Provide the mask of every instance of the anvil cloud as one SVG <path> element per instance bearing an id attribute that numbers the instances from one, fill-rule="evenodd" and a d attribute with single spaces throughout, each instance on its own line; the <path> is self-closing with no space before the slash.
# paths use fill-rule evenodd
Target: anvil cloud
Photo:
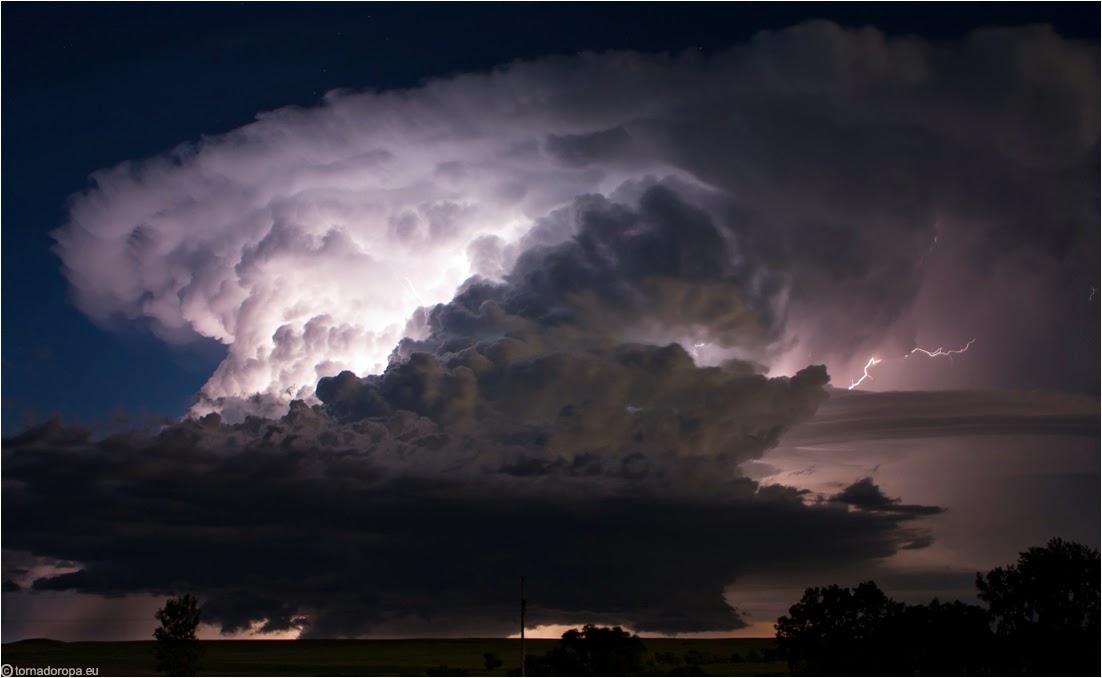
<path id="1" fill-rule="evenodd" d="M 221 411 L 236 421 L 248 412 L 281 415 L 292 398 L 311 398 L 318 379 L 349 369 L 361 375 L 382 372 L 414 309 L 446 301 L 471 273 L 500 280 L 530 246 L 562 243 L 577 234 L 557 213 L 597 194 L 633 210 L 646 182 L 664 181 L 715 226 L 711 242 L 729 252 L 713 282 L 735 286 L 748 312 L 737 333 L 702 322 L 666 330 L 665 340 L 709 344 L 703 359 L 753 358 L 789 375 L 810 362 L 826 363 L 835 374 L 856 375 L 872 350 L 901 355 L 920 341 L 960 344 L 978 334 L 991 362 L 975 358 L 958 378 L 1004 386 L 996 364 L 1025 356 L 1039 341 L 1033 328 L 1050 327 L 1082 303 L 1098 272 L 1097 185 L 1098 59 L 1087 46 L 1058 37 L 1046 28 L 979 30 L 960 43 L 935 44 L 819 22 L 767 34 L 717 55 L 582 54 L 507 65 L 489 73 L 457 76 L 400 92 L 332 92 L 314 109 L 279 109 L 238 130 L 182 145 L 165 155 L 98 171 L 54 237 L 79 307 L 101 322 L 140 321 L 170 342 L 201 335 L 226 343 L 228 355 L 204 388 L 195 412 Z M 1079 373 L 1070 358 L 1057 358 L 1040 371 L 1026 367 L 1020 376 L 1038 385 Z M 1058 294 L 1067 304 L 1021 304 L 1018 291 L 1041 289 Z"/>

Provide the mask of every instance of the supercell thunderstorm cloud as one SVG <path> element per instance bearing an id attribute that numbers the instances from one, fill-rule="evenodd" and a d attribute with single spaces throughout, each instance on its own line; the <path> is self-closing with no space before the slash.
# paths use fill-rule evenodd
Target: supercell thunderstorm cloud
<path id="1" fill-rule="evenodd" d="M 978 31 L 962 43 L 942 46 L 817 23 L 769 34 L 714 57 L 611 54 L 550 58 L 385 93 L 330 93 L 317 108 L 277 110 L 234 132 L 182 145 L 167 155 L 98 171 L 54 237 L 79 307 L 94 318 L 141 320 L 170 342 L 201 335 L 227 344 L 228 355 L 204 388 L 195 412 L 220 411 L 234 421 L 249 413 L 281 415 L 292 398 L 311 399 L 318 380 L 347 369 L 362 375 L 382 372 L 414 309 L 447 301 L 471 274 L 501 281 L 524 251 L 561 243 L 577 235 L 578 212 L 602 195 L 614 210 L 636 210 L 649 185 L 661 183 L 695 210 L 684 260 L 652 274 L 655 286 L 687 276 L 695 283 L 684 299 L 676 285 L 650 290 L 658 308 L 629 297 L 623 327 L 600 328 L 609 338 L 709 343 L 704 358 L 754 358 L 788 375 L 810 363 L 826 364 L 842 383 L 859 374 L 871 351 L 901 356 L 922 343 L 962 345 L 977 334 L 965 325 L 976 309 L 964 302 L 994 297 L 1005 336 L 980 336 L 977 345 L 1023 352 L 1037 342 L 1028 328 L 1050 322 L 1021 323 L 1023 311 L 1058 314 L 1067 309 L 1023 309 L 1008 291 L 1027 286 L 1067 286 L 1068 309 L 1084 304 L 1097 270 L 1096 185 L 1097 60 L 1086 47 L 1062 40 L 1044 28 Z M 656 215 L 606 239 L 609 251 L 648 228 L 679 229 L 678 214 Z M 985 270 L 974 280 L 938 275 L 937 268 L 954 259 L 982 260 Z M 692 247 L 727 249 L 722 262 L 691 262 Z M 694 309 L 673 328 L 662 315 L 680 304 Z M 917 313 L 929 306 L 945 307 L 941 314 Z"/>
<path id="2" fill-rule="evenodd" d="M 797 569 L 810 553 L 818 566 L 871 562 L 930 544 L 926 521 L 945 508 L 888 496 L 865 474 L 830 492 L 753 479 L 743 472 L 830 398 L 829 382 L 846 388 L 882 357 L 859 388 L 1096 386 L 1098 328 L 1074 328 L 1043 364 L 1034 357 L 1057 325 L 1081 312 L 1099 276 L 1098 50 L 1040 27 L 980 30 L 956 42 L 936 43 L 817 22 L 769 33 L 717 54 L 588 53 L 520 62 L 398 91 L 333 91 L 315 107 L 278 109 L 239 129 L 96 172 L 53 235 L 76 305 L 103 325 L 137 323 L 171 344 L 207 337 L 226 345 L 226 355 L 183 419 L 156 432 L 130 431 L 101 439 L 54 422 L 5 441 L 3 510 L 24 519 L 4 525 L 4 550 L 70 565 L 11 586 L 112 596 L 193 591 L 203 597 L 205 618 L 225 631 L 300 629 L 309 636 L 510 633 L 517 577 L 523 572 L 541 592 L 530 611 L 533 624 L 604 621 L 656 632 L 729 630 L 748 622 L 724 590 L 743 576 Z M 1097 415 L 1075 405 L 1076 432 L 1097 430 Z"/>

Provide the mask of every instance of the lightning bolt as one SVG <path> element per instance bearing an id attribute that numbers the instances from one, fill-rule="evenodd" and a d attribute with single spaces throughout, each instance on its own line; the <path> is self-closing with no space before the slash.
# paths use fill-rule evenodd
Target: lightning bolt
<path id="1" fill-rule="evenodd" d="M 869 368 L 883 361 L 872 357 L 871 357 L 865 366 L 863 376 L 855 382 L 852 382 L 848 389 L 848 390 L 852 390 L 862 383 L 866 379 L 873 379 L 869 373 Z"/>
<path id="2" fill-rule="evenodd" d="M 937 350 L 932 352 L 920 347 L 913 348 L 911 352 L 903 357 L 908 357 L 917 352 L 923 353 L 930 357 L 946 356 L 950 357 L 955 354 L 959 354 L 967 351 L 971 345 L 975 342 L 975 337 L 962 348 L 948 351 L 946 351 L 942 348 L 938 348 Z"/>
<path id="3" fill-rule="evenodd" d="M 388 264 L 388 268 L 389 268 L 396 281 L 400 285 L 399 280 L 404 280 L 407 284 L 410 290 L 421 306 L 428 306 L 428 304 L 425 300 L 419 293 L 410 278 L 406 276 L 399 275 L 397 271 L 392 265 Z"/>
<path id="4" fill-rule="evenodd" d="M 1092 301 L 1097 291 L 1097 289 L 1093 286 L 1091 286 L 1091 293 L 1089 298 L 1088 301 Z"/>
<path id="5" fill-rule="evenodd" d="M 942 347 L 932 351 L 919 347 L 912 349 L 909 353 L 904 355 L 903 358 L 907 358 L 916 353 L 922 353 L 929 357 L 936 357 L 943 356 L 952 359 L 953 355 L 961 354 L 967 351 L 976 340 L 973 337 L 964 347 L 947 351 Z M 867 379 L 872 380 L 872 376 L 869 372 L 870 368 L 884 361 L 885 360 L 871 357 L 865 366 L 863 375 L 856 381 L 851 380 L 851 384 L 848 388 L 849 391 L 854 389 Z"/>
<path id="6" fill-rule="evenodd" d="M 423 306 L 427 306 L 427 304 L 418 292 L 409 278 L 406 277 L 404 278 L 414 295 Z"/>
<path id="7" fill-rule="evenodd" d="M 707 343 L 694 343 L 694 348 L 692 352 L 694 357 L 699 357 L 699 349 L 707 346 Z"/>

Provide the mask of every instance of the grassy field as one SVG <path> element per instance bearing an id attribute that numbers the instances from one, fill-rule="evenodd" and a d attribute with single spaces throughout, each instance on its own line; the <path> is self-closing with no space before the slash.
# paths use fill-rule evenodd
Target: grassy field
<path id="1" fill-rule="evenodd" d="M 329 640 L 271 641 L 203 641 L 199 675 L 377 675 L 382 676 L 491 675 L 503 676 L 519 667 L 520 640 L 500 639 L 456 639 L 452 640 Z M 665 675 L 679 667 L 682 672 L 697 667 L 706 675 L 786 675 L 784 661 L 762 661 L 762 655 L 774 647 L 773 639 L 726 639 L 712 640 L 644 639 L 653 675 Z M 32 640 L 0 645 L 0 662 L 17 667 L 97 667 L 100 675 L 156 675 L 153 641 L 115 642 L 61 642 L 45 640 Z M 557 645 L 557 640 L 527 640 L 527 653 L 536 655 Z M 503 659 L 503 666 L 487 674 L 483 657 L 488 651 Z"/>

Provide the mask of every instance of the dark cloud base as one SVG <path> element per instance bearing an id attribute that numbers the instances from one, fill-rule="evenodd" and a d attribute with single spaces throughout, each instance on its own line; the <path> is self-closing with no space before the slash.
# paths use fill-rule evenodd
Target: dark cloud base
<path id="1" fill-rule="evenodd" d="M 331 637 L 377 634 L 449 635 L 510 633 L 515 627 L 516 582 L 521 573 L 529 578 L 532 624 L 569 623 L 586 620 L 625 624 L 639 630 L 668 632 L 733 629 L 743 621 L 723 600 L 723 587 L 742 574 L 768 569 L 803 568 L 806 561 L 845 563 L 888 556 L 914 536 L 900 513 L 804 505 L 799 490 L 731 477 L 695 493 L 643 483 L 608 484 L 600 476 L 473 474 L 463 471 L 422 473 L 377 462 L 377 451 L 303 443 L 291 432 L 293 413 L 282 422 L 261 422 L 250 443 L 241 449 L 211 448 L 210 428 L 224 442 L 235 432 L 204 422 L 187 423 L 154 437 L 120 436 L 93 443 L 76 430 L 50 425 L 5 441 L 4 548 L 80 563 L 81 571 L 36 579 L 31 591 L 67 590 L 102 594 L 196 592 L 204 599 L 206 618 L 229 632 L 265 619 L 269 632 L 304 625 L 306 636 Z M 182 448 L 177 437 L 204 427 L 200 439 Z"/>

